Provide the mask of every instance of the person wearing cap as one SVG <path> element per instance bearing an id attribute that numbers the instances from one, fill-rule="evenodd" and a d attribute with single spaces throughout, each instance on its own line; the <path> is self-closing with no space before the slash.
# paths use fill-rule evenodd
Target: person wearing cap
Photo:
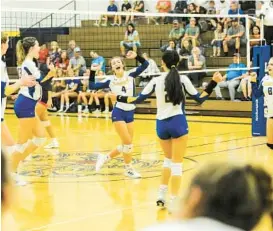
<path id="1" fill-rule="evenodd" d="M 181 25 L 177 19 L 173 20 L 173 27 L 169 34 L 169 42 L 170 40 L 175 41 L 176 45 L 176 46 L 180 46 L 181 42 L 182 37 L 183 38 L 185 31 L 183 27 Z M 161 49 L 162 53 L 163 51 L 164 53 L 169 46 L 169 44 L 166 44 L 162 46 Z"/>
<path id="2" fill-rule="evenodd" d="M 236 88 L 238 87 L 240 83 L 240 79 L 244 78 L 247 71 L 245 70 L 228 70 L 225 76 L 223 76 L 224 81 L 218 83 L 214 90 L 215 90 L 216 95 L 216 99 L 223 99 L 221 91 L 221 88 L 228 88 L 231 101 L 235 101 Z M 235 53 L 233 56 L 233 63 L 229 65 L 228 69 L 234 69 L 239 68 L 237 69 L 247 68 L 246 65 L 240 62 L 240 55 L 239 53 Z"/>
<path id="3" fill-rule="evenodd" d="M 247 41 L 246 40 L 245 32 L 245 28 L 243 25 L 239 24 L 238 19 L 234 18 L 232 20 L 232 26 L 228 29 L 227 33 L 227 37 L 224 39 L 223 43 L 223 47 L 225 56 L 228 56 L 228 48 L 235 45 L 236 52 L 239 52 L 241 45 L 243 44 L 245 45 Z"/>
<path id="4" fill-rule="evenodd" d="M 79 74 L 79 76 L 83 76 L 83 75 L 86 70 L 86 62 L 83 56 L 81 56 L 81 51 L 79 47 L 75 47 L 74 52 L 74 57 L 71 58 L 69 62 L 69 66 L 68 69 L 72 68 L 74 72 L 78 72 Z"/>
<path id="5" fill-rule="evenodd" d="M 196 25 L 197 23 L 196 24 L 196 20 L 195 18 L 191 18 L 190 21 L 190 23 L 186 30 L 185 35 L 183 39 L 184 40 L 189 40 L 192 44 L 193 48 L 194 47 L 198 46 L 200 33 L 200 28 Z"/>

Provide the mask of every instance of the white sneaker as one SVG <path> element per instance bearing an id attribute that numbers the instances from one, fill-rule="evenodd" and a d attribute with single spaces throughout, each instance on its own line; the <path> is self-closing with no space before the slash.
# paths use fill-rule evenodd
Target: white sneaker
<path id="1" fill-rule="evenodd" d="M 26 186 L 27 184 L 27 182 L 22 180 L 21 178 L 20 180 L 20 175 L 19 175 L 16 173 L 11 173 L 12 178 L 14 179 L 16 187 L 17 186 Z"/>
<path id="2" fill-rule="evenodd" d="M 108 162 L 109 158 L 108 160 L 107 155 L 103 154 L 99 154 L 97 160 L 95 168 L 96 172 L 99 172 L 103 165 L 107 162 Z"/>
<path id="3" fill-rule="evenodd" d="M 125 170 L 125 176 L 129 177 L 134 179 L 141 178 L 141 175 L 132 168 L 129 168 Z"/>
<path id="4" fill-rule="evenodd" d="M 168 204 L 168 212 L 171 213 L 175 213 L 179 211 L 180 207 L 180 198 L 178 197 L 171 197 Z"/>
<path id="5" fill-rule="evenodd" d="M 86 107 L 83 111 L 83 112 L 88 114 L 89 113 L 89 109 L 87 108 Z"/>
<path id="6" fill-rule="evenodd" d="M 48 149 L 59 148 L 59 144 L 58 141 L 52 141 L 52 142 L 45 146 L 43 147 L 46 149 Z"/>
<path id="7" fill-rule="evenodd" d="M 105 114 L 108 114 L 109 112 L 109 110 L 106 110 L 101 113 Z"/>
<path id="8" fill-rule="evenodd" d="M 106 27 L 107 27 L 107 24 L 103 23 L 105 24 L 101 24 L 101 26 Z"/>
<path id="9" fill-rule="evenodd" d="M 95 109 L 97 110 L 93 111 L 93 113 L 98 114 L 102 113 L 101 112 L 99 109 Z"/>
<path id="10" fill-rule="evenodd" d="M 156 202 L 157 206 L 162 208 L 166 208 L 166 204 L 167 190 L 163 189 L 159 189 L 158 193 L 158 197 Z"/>
<path id="11" fill-rule="evenodd" d="M 56 112 L 60 113 L 63 113 L 64 111 L 65 110 L 61 109 Z"/>

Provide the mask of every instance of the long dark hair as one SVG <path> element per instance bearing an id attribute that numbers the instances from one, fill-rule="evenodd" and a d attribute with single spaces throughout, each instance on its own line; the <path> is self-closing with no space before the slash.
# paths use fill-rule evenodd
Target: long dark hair
<path id="1" fill-rule="evenodd" d="M 22 40 L 19 40 L 16 45 L 16 51 L 17 61 L 17 65 L 20 66 L 24 60 L 29 51 L 31 47 L 35 46 L 35 42 L 38 40 L 34 37 L 26 37 Z"/>
<path id="2" fill-rule="evenodd" d="M 204 166 L 193 179 L 190 188 L 197 187 L 201 189 L 202 193 L 202 199 L 195 210 L 196 216 L 202 216 L 211 218 L 232 226 L 248 231 L 252 230 L 256 224 L 260 221 L 261 217 L 266 213 L 272 213 L 273 207 L 273 201 L 272 196 L 273 188 L 271 176 L 263 169 L 259 167 L 254 167 L 250 165 L 242 166 L 237 166 L 236 164 L 226 163 L 215 163 L 208 166 Z"/>
<path id="3" fill-rule="evenodd" d="M 127 26 L 127 35 L 133 34 L 135 30 L 135 25 L 133 23 L 129 23 Z M 130 26 L 133 28 L 131 32 L 130 32 L 128 28 Z"/>
<path id="4" fill-rule="evenodd" d="M 185 102 L 185 93 L 184 93 L 180 79 L 180 76 L 176 67 L 179 61 L 179 56 L 177 52 L 175 51 L 167 51 L 163 54 L 162 59 L 163 61 L 166 65 L 169 70 L 170 70 L 168 74 L 165 79 L 165 90 L 167 94 L 168 101 L 172 102 L 174 106 L 179 104 L 183 102 Z"/>

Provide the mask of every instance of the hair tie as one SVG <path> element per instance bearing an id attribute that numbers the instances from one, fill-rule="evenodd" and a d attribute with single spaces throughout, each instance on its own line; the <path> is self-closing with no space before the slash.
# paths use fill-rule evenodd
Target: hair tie
<path id="1" fill-rule="evenodd" d="M 172 65 L 171 68 L 176 68 L 176 65 Z"/>

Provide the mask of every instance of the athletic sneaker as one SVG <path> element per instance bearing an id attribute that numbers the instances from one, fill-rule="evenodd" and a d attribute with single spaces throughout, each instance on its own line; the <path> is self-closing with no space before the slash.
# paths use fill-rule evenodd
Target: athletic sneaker
<path id="1" fill-rule="evenodd" d="M 89 113 L 89 109 L 87 108 L 86 108 L 82 111 L 87 114 Z"/>
<path id="2" fill-rule="evenodd" d="M 52 142 L 45 146 L 43 147 L 46 149 L 60 148 L 59 147 L 59 142 L 57 140 L 53 140 Z"/>
<path id="3" fill-rule="evenodd" d="M 106 110 L 101 113 L 105 114 L 108 114 L 109 112 L 109 110 Z"/>
<path id="4" fill-rule="evenodd" d="M 96 172 L 99 172 L 103 165 L 109 160 L 107 155 L 103 154 L 99 154 L 97 159 L 96 166 L 95 165 Z"/>
<path id="5" fill-rule="evenodd" d="M 27 182 L 22 180 L 21 178 L 20 180 L 20 175 L 19 175 L 16 173 L 11 173 L 12 178 L 14 179 L 16 187 L 17 186 L 26 186 L 27 184 Z"/>
<path id="6" fill-rule="evenodd" d="M 93 113 L 98 114 L 102 113 L 101 112 L 99 109 L 95 109 L 97 110 L 93 111 Z"/>
<path id="7" fill-rule="evenodd" d="M 162 208 L 166 208 L 166 201 L 167 193 L 167 189 L 162 189 L 160 188 L 158 192 L 158 197 L 156 202 L 157 206 Z"/>
<path id="8" fill-rule="evenodd" d="M 141 178 L 141 175 L 132 168 L 127 168 L 129 169 L 125 169 L 125 176 L 129 177 L 134 179 Z"/>

